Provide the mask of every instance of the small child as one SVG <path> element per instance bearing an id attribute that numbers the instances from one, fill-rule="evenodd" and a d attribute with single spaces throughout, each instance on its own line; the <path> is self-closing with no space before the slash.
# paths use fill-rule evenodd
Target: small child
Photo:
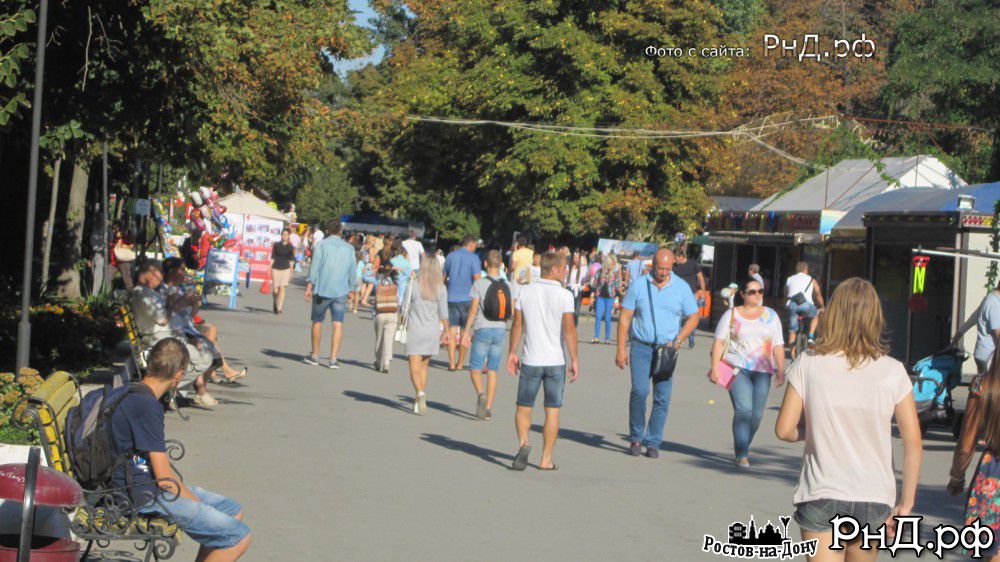
<path id="1" fill-rule="evenodd" d="M 140 384 L 114 390 L 109 400 L 118 392 L 130 393 L 119 404 L 112 417 L 111 427 L 118 454 L 134 453 L 115 474 L 112 481 L 114 486 L 128 489 L 141 514 L 169 514 L 184 532 L 201 545 L 197 560 L 235 561 L 244 554 L 251 542 L 250 529 L 242 520 L 242 507 L 233 500 L 197 487 L 185 485 L 173 469 L 166 451 L 166 444 L 163 408 L 159 401 L 162 396 L 177 387 L 186 371 L 190 358 L 188 351 L 180 340 L 170 337 L 158 341 L 150 351 L 147 361 L 147 371 Z M 165 492 L 160 501 L 152 501 L 158 484 Z"/>

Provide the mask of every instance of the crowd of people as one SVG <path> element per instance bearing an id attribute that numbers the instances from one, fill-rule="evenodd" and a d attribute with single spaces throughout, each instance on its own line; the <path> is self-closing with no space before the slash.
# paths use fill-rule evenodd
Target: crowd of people
<path id="1" fill-rule="evenodd" d="M 508 252 L 480 247 L 480 241 L 469 235 L 447 254 L 424 246 L 411 231 L 407 237 L 345 234 L 339 219 L 301 235 L 294 245 L 288 230 L 272 260 L 275 312 L 280 314 L 291 273 L 308 262 L 305 296 L 311 307 L 310 349 L 303 362 L 337 369 L 346 315 L 369 309 L 375 334 L 372 368 L 388 373 L 397 341 L 407 356 L 415 415 L 426 415 L 431 358 L 446 348 L 449 372 L 468 368 L 478 420 L 492 420 L 500 367 L 516 376 L 514 471 L 529 466 L 531 417 L 540 393 L 545 413 L 539 470 L 558 470 L 554 457 L 565 386 L 581 377 L 577 327 L 585 296 L 591 299 L 595 320 L 594 344 L 615 344 L 614 364 L 630 372 L 628 455 L 658 458 L 673 390 L 673 374 L 679 350 L 692 347 L 707 289 L 704 276 L 683 245 L 658 249 L 649 259 L 561 248 L 538 251 L 522 237 Z M 707 380 L 727 388 L 732 402 L 733 466 L 750 470 L 752 442 L 763 420 L 770 389 L 788 383 L 774 429 L 779 439 L 805 443 L 799 481 L 793 493 L 794 514 L 805 539 L 818 539 L 817 560 L 845 558 L 831 549 L 830 519 L 839 513 L 895 533 L 895 516 L 910 514 L 915 502 L 923 446 L 912 386 L 905 366 L 888 355 L 881 304 L 872 284 L 856 277 L 840 283 L 827 302 L 804 261 L 787 280 L 783 297 L 786 318 L 764 303 L 766 288 L 756 265 L 750 266 L 716 325 Z M 218 402 L 208 394 L 207 382 L 233 382 L 247 374 L 230 366 L 218 342 L 218 330 L 197 317 L 199 298 L 186 283 L 181 260 L 146 261 L 137 268 L 137 284 L 129 293 L 144 344 L 173 357 L 162 370 L 159 357 L 150 358 L 150 371 L 174 379 L 180 354 L 193 381 L 196 405 L 211 407 Z M 973 382 L 962 436 L 955 452 L 948 490 L 955 495 L 965 490 L 965 474 L 978 441 L 987 444 L 970 488 L 967 523 L 977 520 L 997 531 L 1000 521 L 995 512 L 1000 476 L 998 413 L 1000 409 L 1000 374 L 991 359 L 1000 330 L 1000 285 L 954 338 L 976 325 L 979 338 L 975 355 L 980 373 Z M 230 500 L 193 488 L 189 495 L 217 499 L 227 540 L 215 544 L 246 547 L 249 530 L 237 525 L 239 510 Z M 903 441 L 902 487 L 898 495 L 891 444 L 893 420 Z M 790 348 L 799 334 L 808 338 L 807 350 L 786 366 L 786 341 Z M 328 359 L 320 360 L 321 338 L 327 316 L 333 323 Z M 846 560 L 872 559 L 856 540 L 848 545 Z"/>

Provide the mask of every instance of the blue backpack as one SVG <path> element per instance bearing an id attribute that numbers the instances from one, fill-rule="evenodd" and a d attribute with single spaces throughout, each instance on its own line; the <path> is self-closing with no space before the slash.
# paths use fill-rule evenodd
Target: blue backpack
<path id="1" fill-rule="evenodd" d="M 64 436 L 69 464 L 74 476 L 85 489 L 95 489 L 107 483 L 123 457 L 117 450 L 113 437 L 111 421 L 118 406 L 131 392 L 142 391 L 139 387 L 149 388 L 139 383 L 132 383 L 126 388 L 113 389 L 110 385 L 91 391 L 84 395 L 80 403 L 69 410 L 65 421 Z"/>

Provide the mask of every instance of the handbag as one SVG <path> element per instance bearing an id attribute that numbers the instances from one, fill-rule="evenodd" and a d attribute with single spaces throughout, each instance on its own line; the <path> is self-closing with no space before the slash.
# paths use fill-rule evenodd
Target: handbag
<path id="1" fill-rule="evenodd" d="M 394 313 L 399 310 L 398 295 L 398 285 L 394 284 L 380 284 L 376 286 L 376 314 L 389 313 Z"/>
<path id="2" fill-rule="evenodd" d="M 736 372 L 734 367 L 722 359 L 717 369 L 719 376 L 718 385 L 729 391 L 735 379 Z M 722 354 L 722 358 L 727 353 L 731 344 L 735 321 L 735 309 L 730 309 L 731 314 L 729 331 Z M 711 367 L 706 375 L 711 375 Z"/>
<path id="3" fill-rule="evenodd" d="M 654 329 L 653 357 L 651 362 L 650 375 L 654 383 L 663 382 L 672 378 L 676 366 L 678 350 L 669 343 L 661 345 L 655 343 L 658 339 L 658 331 L 655 310 L 653 303 L 651 287 L 651 282 L 647 280 L 647 289 Z"/>
<path id="4" fill-rule="evenodd" d="M 117 262 L 130 262 L 135 261 L 136 257 L 135 251 L 129 248 L 122 246 L 115 246 L 113 250 L 114 256 Z"/>
<path id="5" fill-rule="evenodd" d="M 413 286 L 415 283 L 415 277 L 407 284 L 407 288 L 404 294 L 404 298 L 401 304 L 400 315 L 401 317 L 394 336 L 395 341 L 405 345 L 407 341 L 407 330 L 410 301 Z"/>
<path id="6" fill-rule="evenodd" d="M 804 292 L 800 292 L 791 296 L 790 300 L 797 305 L 801 305 L 807 302 L 807 298 Z M 812 290 L 812 278 L 810 277 L 809 285 L 807 290 Z"/>

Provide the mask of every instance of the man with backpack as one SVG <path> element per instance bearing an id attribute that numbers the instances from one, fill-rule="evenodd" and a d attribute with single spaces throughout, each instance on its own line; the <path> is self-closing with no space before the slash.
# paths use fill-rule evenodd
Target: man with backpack
<path id="1" fill-rule="evenodd" d="M 470 358 L 470 377 L 477 395 L 477 403 L 476 414 L 478 419 L 487 420 L 492 419 L 492 410 L 497 381 L 496 374 L 501 364 L 505 335 L 506 321 L 513 315 L 512 294 L 509 286 L 500 273 L 502 258 L 498 250 L 489 250 L 486 259 L 487 277 L 476 279 L 469 294 L 472 299 L 463 337 L 463 346 L 471 347 Z M 482 376 L 484 369 L 487 373 L 487 383 L 484 391 Z"/>
<path id="2" fill-rule="evenodd" d="M 89 439 L 93 442 L 103 431 L 117 459 L 126 461 L 111 472 L 110 485 L 117 488 L 127 488 L 139 512 L 145 514 L 169 514 L 183 531 L 202 546 L 196 560 L 231 561 L 240 558 L 248 548 L 251 540 L 249 527 L 242 521 L 242 507 L 232 499 L 184 483 L 173 469 L 166 451 L 164 412 L 158 399 L 179 385 L 190 359 L 186 346 L 177 338 L 169 337 L 158 341 L 149 352 L 146 373 L 141 382 L 109 391 L 97 390 L 85 396 L 81 405 L 91 403 L 88 399 L 94 393 L 104 393 L 104 400 L 96 405 L 103 410 Z M 86 455 L 73 454 L 74 461 L 96 461 Z M 74 441 L 73 425 L 67 425 L 68 440 Z M 107 416 L 111 424 L 101 424 L 101 418 Z M 83 419 L 90 418 L 87 412 L 81 411 Z"/>

